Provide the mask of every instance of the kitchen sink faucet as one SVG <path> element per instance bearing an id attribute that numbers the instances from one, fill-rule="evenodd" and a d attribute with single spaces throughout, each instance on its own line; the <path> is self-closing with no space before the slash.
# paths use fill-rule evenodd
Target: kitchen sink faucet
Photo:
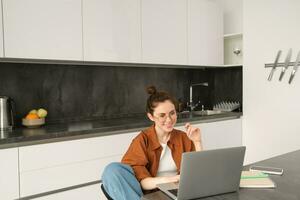
<path id="1" fill-rule="evenodd" d="M 192 112 L 195 108 L 196 107 L 198 106 L 200 102 L 199 102 L 195 104 L 193 102 L 193 87 L 196 86 L 203 86 L 208 87 L 208 82 L 201 82 L 203 83 L 199 83 L 191 84 L 190 87 L 190 98 L 188 107 L 189 107 Z"/>

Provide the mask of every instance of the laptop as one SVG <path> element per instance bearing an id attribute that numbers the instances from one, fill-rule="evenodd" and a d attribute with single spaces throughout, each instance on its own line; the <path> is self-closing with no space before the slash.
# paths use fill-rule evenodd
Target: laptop
<path id="1" fill-rule="evenodd" d="M 182 154 L 180 182 L 178 183 L 166 183 L 157 185 L 159 189 L 173 199 L 180 200 L 186 200 L 210 196 L 237 191 L 239 188 L 240 179 L 241 175 L 246 147 L 242 146 L 243 147 L 237 147 L 203 151 L 197 152 L 187 152 Z"/>

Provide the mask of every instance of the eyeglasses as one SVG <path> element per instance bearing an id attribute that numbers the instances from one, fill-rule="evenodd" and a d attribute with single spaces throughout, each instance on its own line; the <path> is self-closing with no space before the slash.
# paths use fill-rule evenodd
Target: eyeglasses
<path id="1" fill-rule="evenodd" d="M 168 114 L 164 113 L 159 113 L 158 116 L 152 115 L 155 117 L 160 121 L 162 122 L 166 121 L 168 117 L 173 120 L 174 119 L 177 117 L 177 114 L 175 110 L 173 111 L 172 111 L 169 113 Z"/>

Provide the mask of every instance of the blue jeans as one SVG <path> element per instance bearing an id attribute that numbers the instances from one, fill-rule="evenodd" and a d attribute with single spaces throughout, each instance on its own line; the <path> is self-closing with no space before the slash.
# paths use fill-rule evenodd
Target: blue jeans
<path id="1" fill-rule="evenodd" d="M 102 178 L 102 183 L 106 191 L 112 199 L 117 200 L 140 200 L 140 199 L 143 194 L 140 184 L 136 178 L 133 170 L 130 166 L 120 163 L 115 162 L 106 166 L 103 173 Z"/>

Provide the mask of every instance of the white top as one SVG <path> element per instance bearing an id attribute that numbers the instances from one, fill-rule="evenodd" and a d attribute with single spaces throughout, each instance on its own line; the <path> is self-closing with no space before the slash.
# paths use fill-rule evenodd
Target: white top
<path id="1" fill-rule="evenodd" d="M 172 176 L 177 175 L 177 168 L 172 156 L 170 148 L 165 144 L 161 143 L 161 145 L 163 148 L 160 159 L 157 175 L 157 177 L 162 176 Z"/>

